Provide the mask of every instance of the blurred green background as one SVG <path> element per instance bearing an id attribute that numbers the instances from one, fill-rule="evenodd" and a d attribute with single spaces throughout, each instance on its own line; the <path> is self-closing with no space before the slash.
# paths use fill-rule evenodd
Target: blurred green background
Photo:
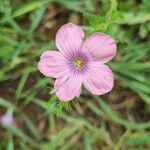
<path id="1" fill-rule="evenodd" d="M 15 119 L 17 120 L 17 127 L 0 127 L 0 150 L 150 150 L 150 54 L 150 0 L 0 0 L 0 113 L 1 117 L 7 110 L 13 110 Z M 115 86 L 111 92 L 101 97 L 94 96 L 84 90 L 80 97 L 68 103 L 61 102 L 49 92 L 53 89 L 53 79 L 49 79 L 41 75 L 37 68 L 37 63 L 42 52 L 48 49 L 56 49 L 54 41 L 56 33 L 60 26 L 68 22 L 73 22 L 80 25 L 85 30 L 87 37 L 90 33 L 97 32 L 105 32 L 109 34 L 117 41 L 118 49 L 117 56 L 108 64 L 115 74 Z"/>

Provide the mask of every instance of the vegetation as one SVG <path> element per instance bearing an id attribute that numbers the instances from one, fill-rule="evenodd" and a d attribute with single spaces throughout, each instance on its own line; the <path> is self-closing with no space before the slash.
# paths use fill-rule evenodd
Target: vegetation
<path id="1" fill-rule="evenodd" d="M 13 110 L 17 121 L 18 127 L 5 127 L 5 129 L 0 128 L 0 150 L 70 150 L 78 150 L 82 149 L 89 150 L 146 150 L 150 149 L 150 90 L 150 63 L 149 59 L 150 55 L 150 1 L 148 0 L 61 0 L 0 0 L 0 115 L 4 114 L 8 110 Z M 54 42 L 55 35 L 60 26 L 68 22 L 73 22 L 82 26 L 88 35 L 94 32 L 106 32 L 116 39 L 118 48 L 117 56 L 108 64 L 115 74 L 115 84 L 114 88 L 110 93 L 103 96 L 94 96 L 83 90 L 80 97 L 68 103 L 60 102 L 53 92 L 53 79 L 42 76 L 37 69 L 37 63 L 42 52 L 48 49 L 56 49 Z"/>

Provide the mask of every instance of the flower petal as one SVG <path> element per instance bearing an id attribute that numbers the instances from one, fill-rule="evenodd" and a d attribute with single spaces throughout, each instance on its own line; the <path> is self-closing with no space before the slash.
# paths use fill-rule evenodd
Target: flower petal
<path id="1" fill-rule="evenodd" d="M 89 66 L 89 70 L 86 75 L 84 79 L 84 83 L 83 84 L 87 90 L 91 92 L 92 94 L 97 95 L 101 95 L 106 93 L 112 90 L 114 83 L 114 79 L 113 74 L 110 68 L 107 66 L 98 62 L 91 62 Z"/>
<path id="2" fill-rule="evenodd" d="M 61 101 L 68 101 L 72 100 L 75 96 L 79 96 L 81 85 L 82 87 L 82 78 L 78 76 L 72 76 L 68 78 L 66 77 L 64 77 L 56 79 L 55 84 L 55 90 L 56 94 Z"/>
<path id="3" fill-rule="evenodd" d="M 92 56 L 94 60 L 94 61 L 98 61 L 104 63 L 108 62 L 110 60 L 115 56 L 117 48 L 116 45 L 115 40 L 111 37 L 110 36 L 103 33 L 95 33 L 93 34 L 89 37 L 87 38 L 83 44 L 83 50 L 88 50 L 89 52 Z"/>
<path id="4" fill-rule="evenodd" d="M 76 25 L 72 23 L 68 23 L 68 24 L 63 25 L 58 31 L 56 35 L 56 45 L 60 52 L 61 52 L 66 55 L 67 55 L 71 52 L 69 51 L 77 51 L 81 49 L 82 41 L 83 43 L 84 33 L 80 26 Z"/>
<path id="5" fill-rule="evenodd" d="M 55 50 L 47 50 L 43 52 L 40 58 L 46 57 L 50 57 L 54 54 L 55 55 L 54 53 L 56 52 L 57 53 L 59 52 Z"/>
<path id="6" fill-rule="evenodd" d="M 13 118 L 13 113 L 12 115 L 9 111 L 9 114 L 7 111 L 7 113 L 0 117 L 0 124 L 2 124 L 4 126 L 12 126 L 16 127 L 17 125 L 17 123 L 14 117 Z"/>
<path id="7" fill-rule="evenodd" d="M 42 53 L 41 58 L 38 64 L 38 68 L 42 74 L 48 77 L 51 77 L 58 78 L 62 76 L 68 72 L 66 65 L 66 59 L 62 56 L 60 52 L 47 50 L 48 51 L 43 52 L 43 55 Z"/>

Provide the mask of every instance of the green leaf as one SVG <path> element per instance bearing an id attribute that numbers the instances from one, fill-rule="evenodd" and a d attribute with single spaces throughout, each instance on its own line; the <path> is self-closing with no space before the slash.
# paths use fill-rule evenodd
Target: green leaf
<path id="1" fill-rule="evenodd" d="M 31 143 L 33 143 L 33 141 L 29 136 L 24 133 L 19 129 L 14 127 L 8 126 L 10 127 L 7 127 L 9 131 L 10 132 L 11 132 L 17 136 L 19 137 L 26 142 Z"/>
<path id="2" fill-rule="evenodd" d="M 31 2 L 16 10 L 12 13 L 12 18 L 14 18 L 22 15 L 29 12 L 34 10 L 35 9 L 40 7 L 52 1 L 53 0 L 44 0 L 40 1 L 35 1 Z"/>
<path id="3" fill-rule="evenodd" d="M 94 96 L 95 100 L 99 103 L 101 107 L 105 112 L 112 120 L 113 121 L 124 126 L 125 128 L 130 129 L 138 129 L 136 130 L 142 129 L 146 129 L 150 128 L 150 122 L 138 123 L 139 124 L 132 122 L 128 121 L 121 118 L 117 113 L 118 112 L 113 111 L 110 106 L 99 97 L 98 96 Z"/>
<path id="4" fill-rule="evenodd" d="M 117 21 L 118 23 L 131 25 L 144 23 L 148 21 L 150 21 L 150 17 L 149 13 L 145 12 L 136 12 L 138 13 L 130 12 L 122 12 L 124 20 L 123 18 L 123 20 L 119 20 Z"/>
<path id="5" fill-rule="evenodd" d="M 84 136 L 84 150 L 92 150 L 92 145 L 91 138 L 89 134 L 90 133 L 86 133 Z"/>
<path id="6" fill-rule="evenodd" d="M 126 142 L 127 145 L 131 146 L 135 145 L 133 146 L 138 145 L 149 145 L 150 147 L 149 143 L 150 145 L 150 134 L 146 133 L 137 133 L 130 135 Z"/>
<path id="7" fill-rule="evenodd" d="M 47 103 L 46 105 L 46 109 L 47 113 L 51 113 L 50 112 L 55 115 L 58 116 L 60 116 L 64 110 L 68 110 L 71 109 L 69 102 L 63 102 L 59 100 L 58 99 L 56 95 L 52 95 L 50 99 Z"/>
<path id="8" fill-rule="evenodd" d="M 79 0 L 56 0 L 56 2 L 71 10 L 82 13 L 88 12 L 92 12 L 93 10 L 93 9 L 95 2 L 91 3 L 90 0 L 84 0 L 86 1 L 82 0 L 83 1 Z"/>
<path id="9" fill-rule="evenodd" d="M 51 150 L 55 150 L 60 148 L 58 147 L 65 144 L 65 139 L 69 138 L 67 139 L 69 139 L 71 135 L 75 134 L 75 132 L 79 129 L 77 125 L 76 127 L 75 125 L 73 126 L 69 126 L 64 128 L 57 134 L 52 138 L 51 142 L 47 143 L 49 142 L 41 144 L 41 149 L 45 150 L 49 150 L 49 149 Z"/>
<path id="10" fill-rule="evenodd" d="M 7 100 L 4 99 L 0 97 L 0 106 L 1 106 L 5 107 L 9 109 L 13 109 L 16 110 L 17 109 L 15 105 L 11 103 Z"/>
<path id="11" fill-rule="evenodd" d="M 33 15 L 31 17 L 31 23 L 29 31 L 30 29 L 30 32 L 32 32 L 38 27 L 41 22 L 41 21 L 43 18 L 47 7 L 43 6 L 41 8 L 37 9 Z"/>
<path id="12" fill-rule="evenodd" d="M 7 150 L 14 150 L 14 146 L 13 137 L 11 133 L 9 133 L 9 139 L 7 145 Z"/>
<path id="13" fill-rule="evenodd" d="M 103 23 L 107 20 L 103 17 L 101 17 L 97 15 L 89 14 L 85 14 L 85 16 L 84 14 L 85 18 L 89 20 L 91 26 L 92 25 L 94 27 L 96 27 L 101 26 L 99 25 Z"/>

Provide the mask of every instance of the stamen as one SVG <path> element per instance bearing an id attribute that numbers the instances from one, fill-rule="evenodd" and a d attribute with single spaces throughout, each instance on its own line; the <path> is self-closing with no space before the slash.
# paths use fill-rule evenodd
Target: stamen
<path id="1" fill-rule="evenodd" d="M 73 61 L 75 67 L 79 69 L 83 68 L 84 66 L 84 62 L 82 58 L 75 58 Z"/>

